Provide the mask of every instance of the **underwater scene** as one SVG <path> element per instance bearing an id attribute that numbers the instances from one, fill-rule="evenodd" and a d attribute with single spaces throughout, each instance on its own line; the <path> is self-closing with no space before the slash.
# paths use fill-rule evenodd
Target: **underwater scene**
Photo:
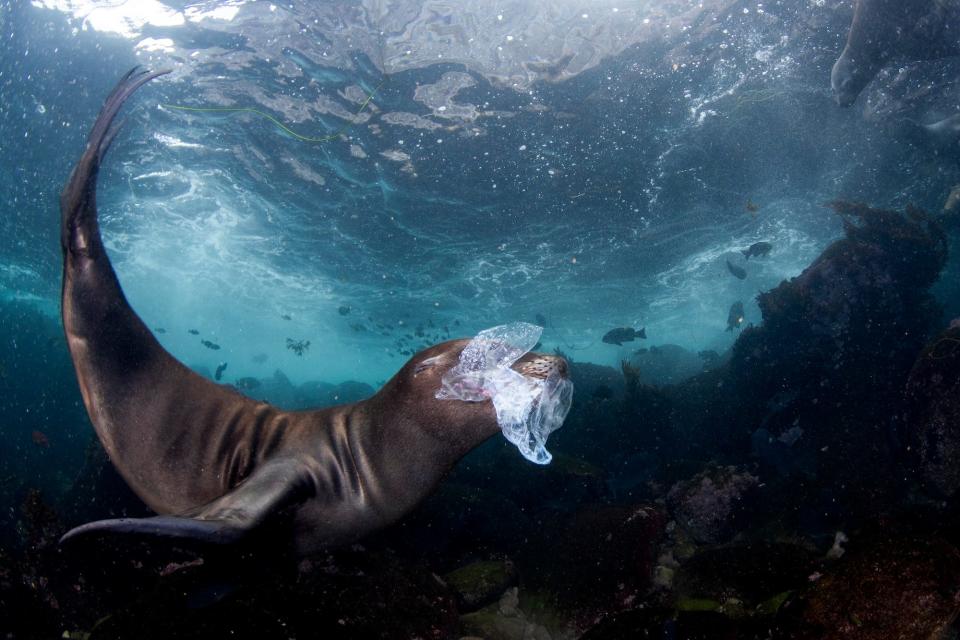
<path id="1" fill-rule="evenodd" d="M 951 639 L 960 637 L 960 30 L 960 0 L 0 0 L 0 639 L 219 638 L 473 640 Z"/>

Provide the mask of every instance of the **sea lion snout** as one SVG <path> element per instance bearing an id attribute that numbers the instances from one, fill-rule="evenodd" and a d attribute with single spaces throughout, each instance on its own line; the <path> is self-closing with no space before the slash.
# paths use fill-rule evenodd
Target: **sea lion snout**
<path id="1" fill-rule="evenodd" d="M 557 376 L 565 379 L 569 377 L 569 368 L 566 360 L 562 356 L 530 352 L 521 357 L 512 367 L 516 371 L 526 377 L 541 379 L 547 379 Z"/>

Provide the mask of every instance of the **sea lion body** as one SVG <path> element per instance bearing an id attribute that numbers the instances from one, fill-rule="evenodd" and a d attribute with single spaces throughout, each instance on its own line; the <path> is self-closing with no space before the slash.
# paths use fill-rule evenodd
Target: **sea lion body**
<path id="1" fill-rule="evenodd" d="M 118 129 L 112 123 L 124 101 L 140 86 L 164 72 L 131 71 L 120 83 L 101 109 L 85 150 L 61 195 L 63 269 L 62 312 L 66 336 L 87 412 L 108 455 L 135 493 L 161 517 L 109 520 L 87 524 L 68 533 L 64 540 L 103 534 L 134 534 L 218 543 L 238 542 L 267 522 L 289 515 L 291 547 L 303 554 L 356 539 L 399 518 L 429 494 L 460 457 L 500 430 L 492 403 L 437 400 L 441 375 L 455 365 L 468 340 L 449 341 L 416 354 L 378 393 L 366 401 L 319 410 L 290 412 L 253 400 L 194 373 L 168 353 L 127 303 L 104 247 L 97 222 L 96 181 L 100 163 Z M 566 375 L 566 361 L 553 355 L 525 354 L 512 368 L 526 376 Z"/>
<path id="2" fill-rule="evenodd" d="M 856 0 L 853 18 L 844 49 L 832 68 L 831 85 L 837 103 L 842 106 L 849 106 L 883 67 L 894 61 L 908 61 L 931 60 L 960 55 L 960 0 Z"/>

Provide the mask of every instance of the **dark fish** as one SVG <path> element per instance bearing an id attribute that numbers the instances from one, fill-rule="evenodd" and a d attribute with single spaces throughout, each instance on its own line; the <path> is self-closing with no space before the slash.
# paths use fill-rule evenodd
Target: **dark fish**
<path id="1" fill-rule="evenodd" d="M 253 356 L 251 360 L 255 363 L 262 364 L 266 362 L 268 358 L 268 355 L 264 353 L 260 353 Z"/>
<path id="2" fill-rule="evenodd" d="M 458 327 L 461 325 L 460 321 L 455 319 L 454 321 L 454 325 Z"/>
<path id="3" fill-rule="evenodd" d="M 191 329 L 187 331 L 192 335 L 199 335 L 199 331 L 195 329 Z"/>
<path id="4" fill-rule="evenodd" d="M 226 369 L 228 365 L 226 362 L 222 362 L 217 366 L 215 373 L 215 380 L 220 381 L 223 373 Z"/>
<path id="5" fill-rule="evenodd" d="M 343 305 L 338 308 L 338 311 L 341 316 L 345 316 L 349 314 L 352 310 L 351 306 Z"/>
<path id="6" fill-rule="evenodd" d="M 293 319 L 292 318 L 289 314 L 282 314 L 280 317 L 285 320 L 289 321 Z"/>
<path id="7" fill-rule="evenodd" d="M 306 350 L 310 347 L 310 341 L 306 340 L 302 340 L 296 341 L 290 338 L 286 338 L 286 344 L 287 348 L 293 351 L 298 356 L 302 356 Z"/>
<path id="8" fill-rule="evenodd" d="M 257 378 L 251 377 L 244 377 L 239 379 L 235 381 L 235 386 L 237 389 L 246 391 L 253 390 L 261 386 L 260 382 Z"/>
<path id="9" fill-rule="evenodd" d="M 48 437 L 42 432 L 38 430 L 33 430 L 31 433 L 31 438 L 33 443 L 37 446 L 43 448 L 50 448 L 50 443 Z"/>
<path id="10" fill-rule="evenodd" d="M 714 350 L 703 350 L 698 352 L 698 356 L 706 363 L 711 363 L 719 360 L 719 354 Z"/>
<path id="11" fill-rule="evenodd" d="M 745 206 L 745 210 L 750 213 L 755 214 L 759 211 L 759 206 L 748 199 L 748 200 Z"/>
<path id="12" fill-rule="evenodd" d="M 367 330 L 365 325 L 361 323 L 352 323 L 354 324 L 350 324 L 350 328 L 355 332 L 364 332 Z"/>
<path id="13" fill-rule="evenodd" d="M 221 349 L 219 345 L 208 340 L 201 340 L 201 344 L 206 347 L 212 350 L 217 350 Z"/>
<path id="14" fill-rule="evenodd" d="M 743 302 L 737 301 L 730 308 L 728 316 L 728 324 L 727 331 L 731 331 L 735 328 L 740 329 L 744 319 L 744 311 Z"/>
<path id="15" fill-rule="evenodd" d="M 547 320 L 543 314 L 539 313 L 538 313 L 536 314 L 535 315 L 535 320 L 537 324 L 543 327 L 547 327 Z"/>
<path id="16" fill-rule="evenodd" d="M 646 339 L 645 327 L 638 330 L 627 327 L 621 327 L 609 331 L 602 337 L 602 342 L 609 344 L 614 344 L 620 346 L 624 342 L 631 342 L 637 338 Z"/>
<path id="17" fill-rule="evenodd" d="M 165 334 L 166 332 L 165 328 L 160 327 L 156 327 L 154 330 L 156 333 L 161 334 Z"/>
<path id="18" fill-rule="evenodd" d="M 747 249 L 740 251 L 745 256 L 745 260 L 751 257 L 766 257 L 770 252 L 772 248 L 772 244 L 765 241 L 762 241 L 751 244 Z"/>
<path id="19" fill-rule="evenodd" d="M 746 278 L 747 274 L 746 270 L 743 268 L 733 264 L 728 260 L 726 262 L 729 272 L 737 278 L 742 280 Z"/>

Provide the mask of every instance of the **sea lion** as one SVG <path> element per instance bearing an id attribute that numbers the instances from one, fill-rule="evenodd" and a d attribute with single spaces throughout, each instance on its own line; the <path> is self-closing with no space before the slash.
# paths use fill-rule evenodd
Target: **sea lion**
<path id="1" fill-rule="evenodd" d="M 314 411 L 286 412 L 197 375 L 163 349 L 126 300 L 102 242 L 97 219 L 96 184 L 99 167 L 119 128 L 113 121 L 124 103 L 141 85 L 167 72 L 134 69 L 121 80 L 102 107 L 86 146 L 61 195 L 61 239 L 64 258 L 62 300 L 63 323 L 85 406 L 104 448 L 127 483 L 159 517 L 110 520 L 88 523 L 67 533 L 62 541 L 107 534 L 134 534 L 216 544 L 241 542 L 264 525 L 282 523 L 292 550 L 302 554 L 354 540 L 399 518 L 424 498 L 463 455 L 500 430 L 492 403 L 436 399 L 442 375 L 455 365 L 468 340 L 448 341 L 415 354 L 377 394 L 365 401 Z M 566 361 L 556 356 L 528 353 L 511 365 L 513 370 L 534 380 L 567 375 Z"/>
<path id="2" fill-rule="evenodd" d="M 850 29 L 844 49 L 832 68 L 831 84 L 835 99 L 840 106 L 851 106 L 867 85 L 886 64 L 897 60 L 916 61 L 937 59 L 960 54 L 960 35 L 955 27 L 960 14 L 960 4 L 954 0 L 857 0 Z"/>

